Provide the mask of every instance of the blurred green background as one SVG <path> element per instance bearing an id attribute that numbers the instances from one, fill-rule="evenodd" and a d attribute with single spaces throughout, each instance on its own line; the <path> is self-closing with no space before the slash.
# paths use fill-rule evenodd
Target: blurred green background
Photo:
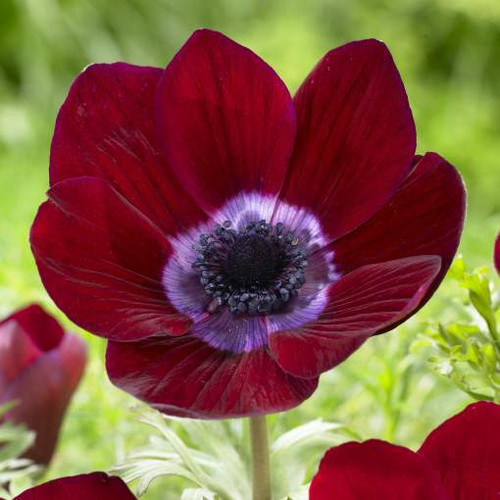
<path id="1" fill-rule="evenodd" d="M 48 185 L 48 152 L 55 116 L 73 78 L 89 63 L 122 60 L 135 64 L 164 66 L 193 30 L 201 26 L 217 29 L 257 52 L 278 71 L 291 90 L 295 90 L 319 58 L 331 48 L 354 39 L 373 37 L 386 41 L 405 82 L 417 124 L 419 151 L 438 151 L 461 170 L 469 190 L 469 212 L 461 250 L 470 265 L 490 265 L 493 239 L 500 225 L 499 167 L 500 137 L 500 3 L 496 0 L 422 0 L 380 1 L 358 0 L 209 0 L 0 0 L 0 312 L 6 313 L 14 307 L 33 300 L 41 301 L 55 312 L 40 283 L 26 240 L 31 221 Z M 348 423 L 365 437 L 383 437 L 415 448 L 430 429 L 462 407 L 467 398 L 448 383 L 430 372 L 424 360 L 407 351 L 427 318 L 453 315 L 452 285 L 446 282 L 434 299 L 417 317 L 396 332 L 372 340 L 340 367 L 323 377 L 317 394 L 299 408 L 273 421 L 277 428 L 287 428 L 317 417 Z M 136 423 L 131 407 L 135 401 L 110 386 L 102 365 L 104 342 L 82 333 L 88 340 L 91 360 L 85 378 L 67 416 L 57 456 L 46 478 L 111 467 L 133 446 L 146 440 L 147 429 Z M 178 498 L 179 482 L 166 479 L 144 497 L 148 499 Z"/>

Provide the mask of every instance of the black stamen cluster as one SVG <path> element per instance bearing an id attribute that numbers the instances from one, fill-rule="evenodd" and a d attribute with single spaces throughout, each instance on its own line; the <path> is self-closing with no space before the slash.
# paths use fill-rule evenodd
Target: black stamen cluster
<path id="1" fill-rule="evenodd" d="M 299 240 L 292 231 L 285 231 L 284 225 L 280 222 L 273 226 L 264 220 L 249 223 L 240 231 L 233 229 L 231 222 L 227 220 L 222 225 L 217 224 L 211 234 L 201 234 L 198 241 L 192 248 L 198 254 L 192 266 L 199 276 L 201 284 L 208 295 L 214 299 L 210 306 L 212 310 L 224 305 L 234 314 L 265 314 L 281 310 L 298 292 L 305 282 L 304 270 L 308 264 L 305 252 L 299 248 Z"/>

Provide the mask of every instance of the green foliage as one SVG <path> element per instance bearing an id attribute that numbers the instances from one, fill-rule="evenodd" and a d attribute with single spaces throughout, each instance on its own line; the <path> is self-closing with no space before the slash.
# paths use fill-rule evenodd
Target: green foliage
<path id="1" fill-rule="evenodd" d="M 478 268 L 471 272 L 468 271 L 462 258 L 457 258 L 449 274 L 464 291 L 465 295 L 460 303 L 463 319 L 447 323 L 431 322 L 421 337 L 415 344 L 414 348 L 431 347 L 433 354 L 429 359 L 432 367 L 439 374 L 449 378 L 455 385 L 475 399 L 500 402 L 500 340 L 497 321 L 499 307 L 498 292 L 489 279 L 485 268 Z"/>
<path id="2" fill-rule="evenodd" d="M 249 500 L 251 496 L 251 472 L 247 423 L 243 420 L 234 420 L 209 422 L 197 420 L 169 418 L 151 410 L 143 411 L 139 421 L 150 426 L 154 432 L 149 438 L 149 442 L 133 451 L 115 469 L 128 482 L 136 482 L 137 495 L 143 495 L 154 480 L 163 476 L 177 476 L 184 480 L 180 486 L 184 488 L 180 496 L 184 500 Z M 303 497 L 308 465 L 313 464 L 315 469 L 325 449 L 347 440 L 360 439 L 357 434 L 345 426 L 316 419 L 276 436 L 271 430 L 271 438 L 276 437 L 271 446 L 271 464 L 273 476 L 273 498 L 280 499 L 291 498 L 295 500 Z M 280 417 L 271 417 L 271 423 L 276 424 Z M 277 430 L 279 426 L 271 425 L 271 429 Z M 169 489 L 173 494 L 175 483 Z"/>
<path id="3" fill-rule="evenodd" d="M 8 420 L 4 420 L 0 425 L 0 494 L 2 498 L 9 499 L 17 490 L 19 485 L 29 484 L 30 478 L 41 469 L 32 462 L 32 461 L 21 457 L 28 450 L 35 440 L 35 435 L 23 425 L 15 424 Z M 18 403 L 10 402 L 0 406 L 0 419 L 14 406 Z"/>

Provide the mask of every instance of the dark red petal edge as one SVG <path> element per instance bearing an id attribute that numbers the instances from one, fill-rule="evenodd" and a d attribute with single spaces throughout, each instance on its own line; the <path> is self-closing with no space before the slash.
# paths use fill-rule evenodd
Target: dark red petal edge
<path id="1" fill-rule="evenodd" d="M 362 443 L 350 442 L 328 450 L 321 461 L 318 471 L 312 481 L 309 492 L 309 500 L 370 500 L 374 499 L 395 500 L 452 500 L 445 493 L 437 475 L 425 458 L 405 448 L 376 440 L 370 440 Z"/>
<path id="2" fill-rule="evenodd" d="M 452 499 L 473 499 L 492 500 L 497 499 L 500 493 L 500 435 L 498 431 L 500 427 L 500 406 L 494 403 L 484 402 L 479 402 L 470 405 L 462 412 L 446 421 L 432 432 L 427 438 L 418 452 L 429 460 L 439 474 L 446 490 Z"/>
<path id="3" fill-rule="evenodd" d="M 298 127 L 296 143 L 291 165 L 281 197 L 291 204 L 311 208 L 320 219 L 328 238 L 335 239 L 354 229 L 370 217 L 385 204 L 409 173 L 415 151 L 416 137 L 415 127 L 404 86 L 390 53 L 384 44 L 376 40 L 363 40 L 346 44 L 329 52 L 318 64 L 299 89 L 294 99 L 297 111 Z"/>
<path id="4" fill-rule="evenodd" d="M 64 331 L 55 318 L 50 315 L 38 304 L 32 304 L 15 312 L 5 319 L 0 322 L 0 326 L 9 321 L 14 321 L 26 332 L 37 347 L 43 351 L 48 351 L 57 347 L 61 341 L 64 335 Z"/>
<path id="5" fill-rule="evenodd" d="M 136 500 L 136 498 L 127 487 L 123 480 L 115 476 L 109 476 L 102 472 L 94 472 L 88 474 L 59 478 L 29 489 L 16 497 L 15 500 Z"/>
<path id="6" fill-rule="evenodd" d="M 171 251 L 168 241 L 153 225 L 106 182 L 95 178 L 77 178 L 61 182 L 52 187 L 49 193 L 49 200 L 40 207 L 31 231 L 31 245 L 44 286 L 60 309 L 73 321 L 83 328 L 103 337 L 124 340 L 132 340 L 158 334 L 177 335 L 185 333 L 190 324 L 190 320 L 176 311 L 166 297 L 162 283 L 162 273 Z"/>
<path id="7" fill-rule="evenodd" d="M 317 320 L 297 330 L 276 332 L 270 336 L 270 347 L 280 366 L 288 372 L 300 377 L 314 377 L 340 363 L 362 344 L 368 337 L 380 331 L 389 329 L 403 317 L 407 317 L 417 309 L 440 270 L 441 260 L 436 256 L 421 256 L 364 266 L 348 274 L 332 285 L 329 290 L 329 302 Z"/>
<path id="8" fill-rule="evenodd" d="M 136 66 L 124 63 L 95 64 L 88 67 L 76 78 L 58 115 L 51 147 L 50 172 L 50 185 L 72 178 L 90 176 L 99 178 L 108 182 L 126 199 L 167 234 L 174 234 L 199 222 L 205 216 L 177 181 L 161 152 L 157 141 L 154 117 L 154 95 L 164 69 Z"/>
<path id="9" fill-rule="evenodd" d="M 6 414 L 7 420 L 25 425 L 36 433 L 35 442 L 24 455 L 39 464 L 47 465 L 50 461 L 56 446 L 61 426 L 70 400 L 83 374 L 86 361 L 86 346 L 82 339 L 72 334 L 66 333 L 60 344 L 57 348 L 47 352 L 42 352 L 38 357 L 27 364 L 10 380 L 4 385 L 5 379 L 1 378 L 0 404 L 13 401 L 19 403 Z M 20 330 L 16 332 L 16 341 L 24 335 L 24 331 Z M 10 354 L 2 350 L 2 356 Z M 10 351 L 12 357 L 18 353 Z"/>
<path id="10" fill-rule="evenodd" d="M 159 132 L 166 156 L 180 182 L 205 209 L 211 212 L 239 193 L 256 191 L 262 194 L 278 195 L 293 148 L 296 129 L 295 111 L 291 97 L 285 85 L 273 70 L 253 52 L 217 32 L 204 29 L 195 32 L 167 66 L 159 85 L 156 98 L 156 116 Z"/>
<path id="11" fill-rule="evenodd" d="M 420 305 L 421 308 L 435 292 L 445 275 L 457 250 L 463 227 L 466 209 L 466 192 L 461 176 L 451 164 L 435 153 L 427 153 L 416 165 L 408 177 L 390 201 L 368 221 L 353 232 L 333 243 L 330 249 L 333 253 L 338 272 L 345 274 L 361 266 L 390 260 L 423 255 L 439 255 L 442 260 L 441 269 Z"/>
<path id="12" fill-rule="evenodd" d="M 111 381 L 118 387 L 167 414 L 195 418 L 224 418 L 257 415 L 287 410 L 296 406 L 309 397 L 317 387 L 318 380 L 296 378 L 282 371 L 265 348 L 246 353 L 235 354 L 218 350 L 189 335 L 175 338 L 152 338 L 133 343 L 109 342 L 106 357 L 106 367 Z"/>

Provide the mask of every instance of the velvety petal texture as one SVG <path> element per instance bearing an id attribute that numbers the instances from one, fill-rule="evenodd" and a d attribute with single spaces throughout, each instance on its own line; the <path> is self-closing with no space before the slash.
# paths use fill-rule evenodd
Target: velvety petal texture
<path id="1" fill-rule="evenodd" d="M 185 192 L 176 179 L 164 158 L 157 143 L 154 116 L 154 98 L 157 86 L 163 72 L 161 68 L 141 67 L 123 63 L 109 64 L 95 64 L 88 67 L 76 78 L 58 115 L 51 147 L 50 168 L 50 185 L 72 178 L 91 176 L 105 180 L 131 204 L 164 231 L 174 233 L 179 229 L 186 229 L 205 217 L 197 205 Z"/>
<path id="2" fill-rule="evenodd" d="M 58 307 L 79 326 L 109 340 L 106 363 L 109 375 L 115 385 L 168 414 L 201 418 L 221 418 L 277 412 L 297 406 L 314 392 L 320 374 L 343 361 L 369 337 L 392 329 L 422 307 L 442 280 L 457 249 L 465 212 L 465 190 L 457 170 L 437 154 L 415 155 L 415 126 L 404 87 L 388 48 L 376 39 L 352 42 L 329 52 L 311 72 L 293 99 L 276 72 L 254 53 L 218 32 L 203 29 L 195 31 L 164 70 L 121 63 L 89 65 L 75 80 L 58 115 L 51 150 L 49 199 L 40 206 L 30 234 L 31 246 L 43 284 Z M 19 358 L 5 361 L 5 373 L 17 373 L 59 342 L 64 333 L 47 323 L 44 338 L 18 338 L 14 344 Z"/>
<path id="3" fill-rule="evenodd" d="M 43 308 L 37 304 L 32 304 L 13 313 L 12 315 L 0 322 L 1 325 L 7 322 L 14 321 L 29 337 L 34 347 L 42 351 L 48 351 L 58 346 L 64 337 L 64 330 L 55 318 L 45 312 Z"/>
<path id="4" fill-rule="evenodd" d="M 109 476 L 103 472 L 94 472 L 88 474 L 59 478 L 29 489 L 17 496 L 14 500 L 137 500 L 121 478 L 113 476 Z"/>
<path id="5" fill-rule="evenodd" d="M 470 405 L 462 412 L 446 421 L 429 435 L 417 453 L 410 450 L 381 441 L 373 440 L 362 443 L 347 443 L 326 451 L 310 487 L 310 500 L 370 500 L 374 499 L 415 500 L 425 499 L 454 500 L 496 500 L 500 494 L 500 441 L 498 430 L 500 423 L 500 406 L 494 403 L 479 402 Z"/>
<path id="6" fill-rule="evenodd" d="M 437 475 L 425 458 L 405 448 L 376 440 L 372 440 L 361 443 L 347 443 L 331 449 L 327 452 L 320 463 L 319 470 L 311 483 L 309 495 L 309 500 L 370 500 L 374 499 L 395 500 L 450 500 L 444 490 Z"/>
<path id="7" fill-rule="evenodd" d="M 435 256 L 402 259 L 379 264 L 363 266 L 348 274 L 332 285 L 329 292 L 329 302 L 317 320 L 297 330 L 281 331 L 271 335 L 270 342 L 271 349 L 281 367 L 287 371 L 301 377 L 314 377 L 340 363 L 368 337 L 407 316 L 419 306 L 440 269 L 441 259 Z"/>
<path id="8" fill-rule="evenodd" d="M 345 273 L 364 265 L 420 255 L 437 255 L 441 257 L 441 269 L 429 291 L 432 293 L 445 275 L 457 250 L 464 222 L 466 203 L 466 195 L 462 179 L 455 168 L 435 153 L 426 153 L 416 164 L 410 174 L 389 202 L 368 221 L 356 230 L 331 245 L 339 272 Z"/>
<path id="9" fill-rule="evenodd" d="M 252 52 L 219 33 L 204 29 L 195 32 L 167 66 L 157 91 L 157 120 L 161 138 L 167 158 L 181 182 L 203 207 L 210 210 L 217 209 L 226 201 L 243 191 L 277 195 L 281 187 L 294 142 L 296 126 L 295 111 L 289 92 L 274 70 Z"/>
<path id="10" fill-rule="evenodd" d="M 249 353 L 235 354 L 216 349 L 189 335 L 176 338 L 153 338 L 134 343 L 109 342 L 106 357 L 107 370 L 112 383 L 167 414 L 197 418 L 221 418 L 263 414 L 286 410 L 296 406 L 313 393 L 319 380 L 297 378 L 285 373 L 273 360 L 266 349 L 255 350 Z"/>
<path id="11" fill-rule="evenodd" d="M 498 431 L 500 424 L 500 406 L 494 403 L 480 402 L 468 406 L 464 411 L 446 421 L 429 435 L 419 450 L 419 454 L 427 458 L 438 473 L 450 499 L 457 500 L 470 500 L 474 499 L 491 500 L 500 498 L 500 435 Z"/>
<path id="12" fill-rule="evenodd" d="M 76 336 L 63 331 L 54 318 L 50 316 L 39 306 L 32 305 L 11 315 L 0 323 L 0 404 L 16 400 L 16 405 L 6 414 L 5 418 L 25 425 L 36 432 L 36 441 L 26 456 L 40 464 L 48 464 L 54 452 L 64 415 L 71 398 L 82 376 L 86 360 L 86 349 L 82 340 Z"/>
<path id="13" fill-rule="evenodd" d="M 298 129 L 294 153 L 286 184 L 281 196 L 289 203 L 309 207 L 321 218 L 325 231 L 330 238 L 337 238 L 357 227 L 386 203 L 409 172 L 415 151 L 416 137 L 415 127 L 404 87 L 389 51 L 383 43 L 375 40 L 364 40 L 347 44 L 331 51 L 321 60 L 299 89 L 294 99 L 297 111 Z"/>
<path id="14" fill-rule="evenodd" d="M 49 192 L 49 200 L 40 207 L 31 232 L 31 245 L 44 285 L 58 306 L 65 311 L 69 318 L 82 327 L 104 337 L 131 340 L 159 334 L 179 335 L 185 332 L 190 323 L 189 319 L 179 313 L 170 305 L 164 292 L 161 279 L 164 265 L 170 255 L 170 245 L 161 232 L 105 181 L 89 177 L 82 177 L 61 182 L 53 186 Z"/>

